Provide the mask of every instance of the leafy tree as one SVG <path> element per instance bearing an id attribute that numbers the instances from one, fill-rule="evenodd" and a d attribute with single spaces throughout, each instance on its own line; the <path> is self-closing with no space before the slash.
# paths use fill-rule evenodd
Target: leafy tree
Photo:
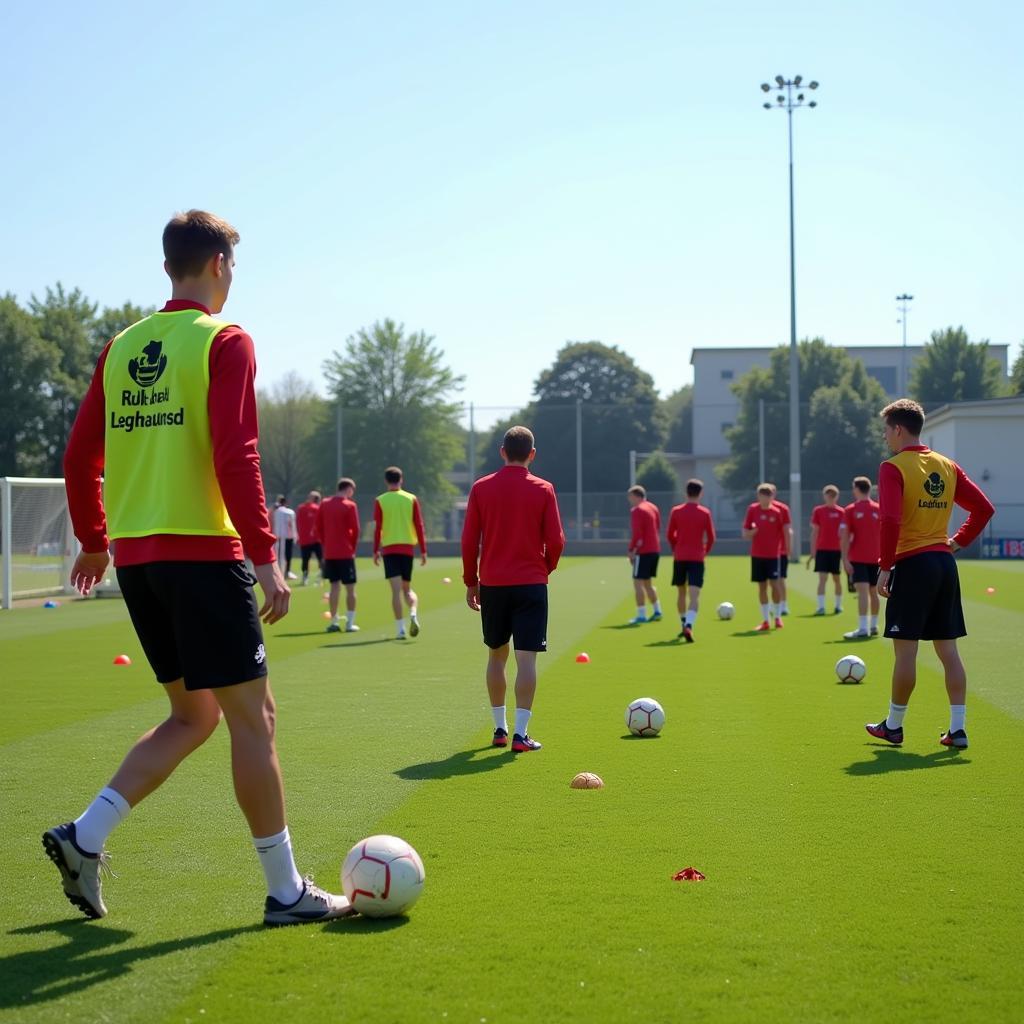
<path id="1" fill-rule="evenodd" d="M 627 485 L 629 450 L 652 451 L 660 447 L 665 433 L 664 418 L 652 377 L 637 366 L 633 359 L 616 347 L 593 341 L 567 343 L 558 353 L 553 364 L 539 375 L 534 386 L 534 402 L 495 428 L 484 452 L 486 472 L 501 465 L 497 450 L 503 433 L 511 423 L 519 422 L 532 428 L 537 438 L 537 471 L 566 492 L 576 487 L 576 401 L 581 401 L 583 484 L 588 491 L 620 491 Z"/>
<path id="2" fill-rule="evenodd" d="M 338 402 L 343 404 L 344 472 L 363 486 L 363 496 L 383 489 L 383 470 L 391 463 L 404 469 L 410 489 L 422 496 L 425 514 L 436 525 L 454 488 L 444 477 L 465 453 L 458 421 L 461 406 L 451 400 L 454 393 L 462 389 L 464 379 L 445 365 L 443 352 L 434 344 L 434 338 L 422 331 L 406 334 L 403 326 L 387 318 L 357 332 L 346 340 L 344 351 L 335 351 L 323 365 L 331 393 L 330 407 L 317 433 L 319 479 L 332 479 L 335 470 L 334 411 Z"/>
<path id="3" fill-rule="evenodd" d="M 315 463 L 313 447 L 310 442 L 318 423 L 323 417 L 323 400 L 317 395 L 313 386 L 294 372 L 289 372 L 268 391 L 258 392 L 261 466 L 265 489 L 271 498 L 278 493 L 288 495 L 295 504 L 305 491 L 312 487 L 315 476 Z"/>
<path id="4" fill-rule="evenodd" d="M 666 439 L 664 445 L 666 452 L 689 453 L 693 451 L 693 385 L 684 385 L 666 398 L 662 404 L 665 419 L 668 425 Z"/>
<path id="5" fill-rule="evenodd" d="M 55 346 L 40 337 L 37 324 L 30 314 L 20 307 L 13 295 L 0 296 L 0 379 L 3 383 L 3 398 L 0 402 L 0 475 L 45 475 L 49 470 L 51 453 L 46 440 L 47 430 L 53 418 L 54 401 L 49 384 L 58 370 L 59 354 Z"/>
<path id="6" fill-rule="evenodd" d="M 120 307 L 115 308 L 107 307 L 93 319 L 90 329 L 92 354 L 93 363 L 97 359 L 105 345 L 123 330 L 154 312 L 156 307 L 142 307 L 127 301 Z"/>
<path id="7" fill-rule="evenodd" d="M 670 494 L 674 496 L 678 494 L 680 481 L 677 474 L 663 452 L 657 450 L 641 464 L 637 472 L 637 483 L 641 485 L 651 494 Z"/>
<path id="8" fill-rule="evenodd" d="M 946 403 L 994 398 L 1003 392 L 1004 383 L 999 363 L 988 354 L 988 340 L 972 343 L 962 326 L 933 332 L 912 372 L 910 386 L 911 394 L 927 408 Z"/>
<path id="9" fill-rule="evenodd" d="M 1013 395 L 1024 395 L 1024 343 L 1022 341 L 1018 355 L 1013 364 L 1010 377 L 1010 393 Z"/>

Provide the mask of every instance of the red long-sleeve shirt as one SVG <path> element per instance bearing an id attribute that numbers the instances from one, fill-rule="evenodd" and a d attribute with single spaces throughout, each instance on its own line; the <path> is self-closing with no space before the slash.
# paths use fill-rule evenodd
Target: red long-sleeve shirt
<path id="1" fill-rule="evenodd" d="M 355 558 L 360 529 L 358 507 L 354 501 L 338 496 L 323 500 L 319 508 L 317 522 L 317 532 L 322 541 L 324 558 L 334 560 Z"/>
<path id="2" fill-rule="evenodd" d="M 631 527 L 632 533 L 629 548 L 629 553 L 644 554 L 658 554 L 660 550 L 660 534 L 661 520 L 660 511 L 657 506 L 647 500 L 643 500 L 631 509 Z"/>
<path id="3" fill-rule="evenodd" d="M 296 511 L 296 524 L 299 542 L 300 546 L 309 546 L 319 542 L 322 536 L 318 531 L 318 517 L 322 503 L 308 501 L 299 505 Z"/>
<path id="4" fill-rule="evenodd" d="M 882 569 L 889 570 L 901 559 L 928 551 L 949 551 L 948 544 L 933 544 L 897 553 L 903 513 L 903 477 L 896 465 L 886 461 L 880 465 L 878 484 L 881 521 L 879 563 Z M 959 465 L 954 463 L 956 480 L 953 502 L 968 511 L 968 517 L 952 539 L 960 547 L 966 547 L 978 537 L 994 513 L 994 507 L 982 490 L 967 476 Z M 929 451 L 927 446 L 908 446 L 911 451 Z"/>
<path id="5" fill-rule="evenodd" d="M 675 561 L 703 561 L 713 547 L 716 537 L 712 516 L 710 510 L 696 502 L 687 502 L 676 506 L 671 510 L 666 537 L 669 545 L 673 550 L 673 556 Z"/>
<path id="6" fill-rule="evenodd" d="M 158 534 L 137 538 L 122 538 L 115 541 L 114 560 L 119 567 L 156 561 L 235 561 L 247 554 L 257 566 L 275 561 L 275 537 L 271 531 L 260 471 L 255 383 L 255 356 L 251 337 L 238 326 L 228 326 L 216 336 L 210 348 L 208 406 L 215 472 L 228 513 L 241 538 Z M 104 348 L 70 434 L 64 458 L 64 470 L 69 509 L 75 534 L 86 553 L 103 552 L 110 546 L 101 490 L 105 456 L 105 401 L 102 378 L 109 345 Z M 196 309 L 209 313 L 200 303 L 186 300 L 170 300 L 162 312 Z"/>
<path id="7" fill-rule="evenodd" d="M 547 481 L 533 475 L 523 466 L 506 466 L 497 472 L 476 481 L 471 489 L 462 534 L 463 579 L 466 585 L 507 586 L 547 583 L 549 574 L 556 568 L 565 543 L 554 487 Z"/>
<path id="8" fill-rule="evenodd" d="M 383 521 L 383 510 L 378 500 L 374 502 L 374 515 L 375 525 L 373 545 L 373 551 L 375 555 L 379 552 L 383 554 L 413 555 L 415 546 L 406 544 L 393 544 L 381 548 L 381 540 Z M 418 498 L 413 499 L 413 522 L 421 555 L 426 556 L 427 550 L 422 513 Z"/>

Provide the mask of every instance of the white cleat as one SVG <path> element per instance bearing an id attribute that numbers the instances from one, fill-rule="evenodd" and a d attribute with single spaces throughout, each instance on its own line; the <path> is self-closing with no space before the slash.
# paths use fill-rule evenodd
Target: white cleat
<path id="1" fill-rule="evenodd" d="M 313 884 L 312 879 L 307 876 L 302 894 L 294 904 L 287 906 L 268 895 L 265 902 L 264 925 L 273 926 L 313 923 L 351 916 L 357 913 L 346 897 L 329 893 Z"/>

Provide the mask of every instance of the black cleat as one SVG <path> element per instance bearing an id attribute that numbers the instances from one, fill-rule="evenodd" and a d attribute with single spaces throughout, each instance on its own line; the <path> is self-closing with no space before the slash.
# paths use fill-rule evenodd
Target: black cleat
<path id="1" fill-rule="evenodd" d="M 966 731 L 962 729 L 954 732 L 948 731 L 942 734 L 939 741 L 943 746 L 952 747 L 959 749 L 965 749 L 969 746 Z"/>
<path id="2" fill-rule="evenodd" d="M 493 733 L 492 742 L 492 747 L 506 747 L 508 743 L 508 734 L 506 729 L 500 728 L 496 728 Z"/>
<path id="3" fill-rule="evenodd" d="M 887 720 L 883 719 L 882 721 L 876 724 L 865 724 L 866 731 L 875 738 L 883 739 L 897 747 L 903 743 L 903 728 L 891 729 L 887 726 Z"/>

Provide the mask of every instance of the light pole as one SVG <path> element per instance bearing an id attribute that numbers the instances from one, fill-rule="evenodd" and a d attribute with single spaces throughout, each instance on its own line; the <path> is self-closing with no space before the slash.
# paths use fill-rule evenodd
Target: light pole
<path id="1" fill-rule="evenodd" d="M 908 392 L 907 332 L 907 323 L 908 303 L 913 300 L 913 296 L 905 293 L 896 297 L 896 301 L 902 305 L 898 307 L 902 317 L 897 322 L 902 324 L 902 345 L 901 366 L 900 397 L 906 397 Z"/>
<path id="2" fill-rule="evenodd" d="M 789 420 L 790 464 L 790 500 L 794 538 L 794 557 L 801 557 L 802 516 L 801 503 L 799 377 L 799 360 L 796 325 L 794 207 L 793 139 L 792 116 L 794 110 L 805 106 L 805 95 L 801 90 L 802 76 L 798 75 L 790 80 L 778 75 L 774 79 L 777 90 L 776 103 L 764 102 L 763 108 L 783 110 L 787 112 L 789 170 L 790 299 L 790 376 L 789 385 L 790 415 Z M 773 86 L 762 82 L 761 89 L 765 94 L 773 91 Z M 812 80 L 806 87 L 810 90 L 817 90 L 819 83 Z M 806 103 L 811 108 L 818 106 L 815 100 Z"/>

